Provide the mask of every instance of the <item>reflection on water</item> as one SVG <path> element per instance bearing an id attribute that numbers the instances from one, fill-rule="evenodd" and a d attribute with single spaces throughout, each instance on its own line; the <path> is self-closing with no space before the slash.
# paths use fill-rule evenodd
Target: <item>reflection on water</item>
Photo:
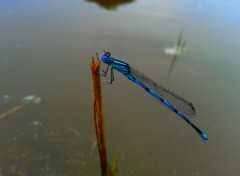
<path id="1" fill-rule="evenodd" d="M 96 3 L 100 5 L 100 7 L 107 9 L 116 9 L 118 6 L 134 2 L 134 0 L 87 0 L 85 1 L 92 2 Z"/>
<path id="2" fill-rule="evenodd" d="M 169 55 L 173 55 L 172 61 L 168 71 L 168 76 L 170 76 L 173 68 L 178 57 L 179 56 L 185 51 L 186 51 L 187 47 L 186 49 L 186 40 L 184 40 L 182 39 L 183 33 L 182 29 L 179 34 L 178 41 L 177 40 L 177 45 L 172 48 L 166 48 L 165 47 L 164 52 Z"/>
<path id="3" fill-rule="evenodd" d="M 168 71 L 168 76 L 170 76 L 172 72 L 172 70 L 174 66 L 177 59 L 177 55 L 174 55 L 172 59 L 171 64 Z"/>

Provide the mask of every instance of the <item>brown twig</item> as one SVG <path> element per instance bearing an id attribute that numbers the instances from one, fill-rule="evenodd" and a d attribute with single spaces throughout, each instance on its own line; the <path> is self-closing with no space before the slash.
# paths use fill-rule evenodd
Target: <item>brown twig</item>
<path id="1" fill-rule="evenodd" d="M 100 63 L 99 58 L 97 53 L 96 55 L 97 61 L 95 62 L 93 57 L 92 59 L 91 68 L 92 72 L 92 76 L 94 92 L 94 122 L 97 140 L 99 154 L 100 158 L 101 168 L 101 175 L 103 176 L 107 176 L 108 174 L 108 166 L 107 159 L 106 142 L 105 132 L 104 121 L 103 111 L 102 100 L 101 82 L 100 71 Z"/>

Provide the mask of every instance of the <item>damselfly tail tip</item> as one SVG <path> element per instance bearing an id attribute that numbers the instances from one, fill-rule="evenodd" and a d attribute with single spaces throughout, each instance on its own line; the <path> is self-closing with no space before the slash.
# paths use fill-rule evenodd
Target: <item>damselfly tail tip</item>
<path id="1" fill-rule="evenodd" d="M 208 140 L 208 138 L 206 134 L 204 132 L 203 134 L 202 132 L 201 137 L 203 140 Z"/>

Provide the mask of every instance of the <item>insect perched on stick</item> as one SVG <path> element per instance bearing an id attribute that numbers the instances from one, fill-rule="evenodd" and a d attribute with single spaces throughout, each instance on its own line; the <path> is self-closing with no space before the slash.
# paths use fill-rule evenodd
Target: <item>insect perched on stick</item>
<path id="1" fill-rule="evenodd" d="M 114 81 L 114 77 L 113 70 L 114 69 L 118 71 L 128 78 L 130 80 L 135 83 L 142 88 L 159 102 L 179 116 L 181 118 L 197 132 L 203 140 L 208 140 L 208 139 L 207 135 L 203 132 L 189 120 L 186 116 L 192 116 L 196 114 L 195 108 L 194 107 L 192 103 L 177 95 L 169 90 L 158 84 L 140 72 L 132 68 L 128 63 L 115 59 L 112 57 L 110 52 L 104 52 L 102 56 L 101 57 L 101 61 L 106 64 L 107 64 L 107 67 L 105 71 L 104 70 L 102 76 L 106 76 L 110 67 L 110 74 L 111 72 L 110 79 L 110 85 Z"/>

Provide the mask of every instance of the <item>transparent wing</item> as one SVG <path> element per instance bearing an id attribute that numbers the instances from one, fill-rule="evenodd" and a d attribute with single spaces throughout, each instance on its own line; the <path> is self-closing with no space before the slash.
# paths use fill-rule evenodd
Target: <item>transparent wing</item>
<path id="1" fill-rule="evenodd" d="M 194 116 L 196 113 L 195 109 L 192 103 L 177 95 L 169 90 L 158 84 L 143 74 L 136 70 L 132 68 L 130 68 L 130 74 L 140 81 L 146 86 L 154 91 L 162 98 L 165 100 L 178 111 L 180 111 L 183 115 L 188 116 Z"/>

